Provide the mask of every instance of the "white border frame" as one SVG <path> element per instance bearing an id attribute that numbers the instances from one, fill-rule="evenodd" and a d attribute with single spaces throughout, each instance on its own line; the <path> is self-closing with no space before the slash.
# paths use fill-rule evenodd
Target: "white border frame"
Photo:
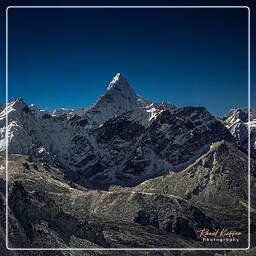
<path id="1" fill-rule="evenodd" d="M 251 83 L 250 82 L 251 71 L 250 64 L 250 51 L 251 53 L 250 44 L 250 8 L 247 6 L 8 6 L 6 9 L 6 160 L 6 225 L 6 249 L 14 251 L 53 251 L 57 250 L 62 251 L 76 250 L 79 251 L 91 251 L 89 250 L 98 251 L 139 251 L 215 251 L 219 251 L 246 250 L 250 249 L 250 238 L 251 240 L 250 227 L 251 224 L 250 219 L 250 209 L 251 205 L 250 198 L 251 189 L 250 174 L 250 119 L 249 117 L 251 105 L 250 98 Z M 91 8 L 95 9 L 104 8 L 145 8 L 158 8 L 156 9 L 165 8 L 206 8 L 204 9 L 213 8 L 219 9 L 224 8 L 240 8 L 248 10 L 248 120 L 249 125 L 248 128 L 248 247 L 246 248 L 10 248 L 8 245 L 8 10 L 16 8 Z"/>

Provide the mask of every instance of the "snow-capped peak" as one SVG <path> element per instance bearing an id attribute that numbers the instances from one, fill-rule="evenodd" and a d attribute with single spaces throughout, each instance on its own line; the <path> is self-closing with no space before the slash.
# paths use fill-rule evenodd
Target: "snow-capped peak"
<path id="1" fill-rule="evenodd" d="M 121 73 L 117 73 L 117 74 L 112 80 L 108 86 L 103 97 L 100 97 L 99 100 L 100 101 L 103 99 L 107 98 L 107 102 L 111 98 L 113 102 L 118 103 L 120 103 L 124 101 L 127 101 L 127 104 L 136 104 L 137 100 L 139 97 L 133 90 L 131 86 L 129 84 L 127 80 Z"/>
<path id="2" fill-rule="evenodd" d="M 238 108 L 236 109 L 232 109 L 223 119 L 224 123 L 229 130 L 232 135 L 236 138 L 240 145 L 247 149 L 248 147 L 248 131 L 250 131 L 250 144 L 254 155 L 256 151 L 256 108 L 251 108 L 248 112 L 248 108 Z"/>
<path id="3" fill-rule="evenodd" d="M 127 86 L 131 87 L 130 86 L 127 80 L 121 73 L 117 73 L 117 74 L 112 80 L 109 85 L 108 84 L 107 90 L 109 90 L 114 87 L 117 86 Z"/>
<path id="4" fill-rule="evenodd" d="M 146 126 L 148 126 L 164 108 L 170 109 L 174 109 L 176 106 L 169 104 L 157 103 L 153 103 L 152 101 L 144 99 L 144 98 L 136 94 L 133 89 L 129 84 L 126 78 L 119 72 L 115 76 L 112 80 L 108 85 L 103 95 L 99 97 L 96 103 L 88 107 L 82 108 L 71 109 L 67 108 L 59 108 L 54 110 L 50 110 L 46 109 L 42 110 L 37 106 L 33 104 L 27 106 L 28 110 L 37 118 L 42 118 L 46 114 L 56 117 L 66 114 L 67 119 L 69 119 L 76 115 L 85 120 L 87 124 L 101 124 L 110 119 L 121 114 L 126 112 L 133 111 L 133 115 L 130 117 L 132 120 L 140 122 L 142 118 L 144 121 L 142 123 L 146 123 Z M 20 108 L 22 109 L 26 107 L 25 103 L 22 104 L 22 98 L 17 100 L 12 103 L 15 104 L 22 105 Z"/>
<path id="5" fill-rule="evenodd" d="M 86 112 L 84 116 L 88 121 L 90 123 L 94 123 L 99 124 L 103 123 L 107 120 L 115 116 L 142 106 L 146 105 L 147 101 L 140 97 L 135 93 L 125 77 L 119 72 L 112 80 L 108 86 L 103 96 L 100 96 L 95 104 Z"/>

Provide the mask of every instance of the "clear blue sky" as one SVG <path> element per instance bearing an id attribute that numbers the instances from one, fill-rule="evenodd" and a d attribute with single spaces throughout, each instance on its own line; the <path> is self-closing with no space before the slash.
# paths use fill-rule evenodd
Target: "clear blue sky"
<path id="1" fill-rule="evenodd" d="M 247 107 L 247 9 L 9 9 L 9 100 L 21 97 L 29 104 L 33 103 L 42 108 L 73 107 L 83 107 L 93 104 L 99 96 L 103 94 L 108 83 L 117 72 L 121 72 L 127 79 L 137 93 L 146 98 L 155 101 L 164 101 L 172 103 L 179 107 L 189 105 L 206 107 L 213 115 L 222 116 L 232 108 Z M 2 94 L 0 100 L 4 103 L 4 98 Z"/>

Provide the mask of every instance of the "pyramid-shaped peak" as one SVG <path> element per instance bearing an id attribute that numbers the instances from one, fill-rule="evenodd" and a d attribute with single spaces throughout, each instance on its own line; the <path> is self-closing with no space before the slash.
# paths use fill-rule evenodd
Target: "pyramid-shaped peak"
<path id="1" fill-rule="evenodd" d="M 126 78 L 120 73 L 117 73 L 115 77 L 112 80 L 108 86 L 107 90 L 108 88 L 108 90 L 114 87 L 119 86 L 126 87 L 130 87 L 128 82 Z"/>
<path id="2" fill-rule="evenodd" d="M 118 72 L 114 78 L 113 78 L 112 82 L 122 81 L 126 81 L 127 83 L 127 79 L 122 75 L 123 74 L 119 72 L 119 74 Z"/>

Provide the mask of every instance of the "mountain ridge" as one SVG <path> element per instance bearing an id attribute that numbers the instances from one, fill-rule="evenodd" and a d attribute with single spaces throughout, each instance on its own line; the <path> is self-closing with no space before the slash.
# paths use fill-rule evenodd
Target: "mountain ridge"
<path id="1" fill-rule="evenodd" d="M 9 153 L 28 154 L 36 161 L 49 161 L 54 165 L 59 165 L 77 174 L 80 184 L 92 183 L 97 186 L 105 184 L 122 184 L 126 186 L 137 184 L 147 179 L 165 174 L 171 171 L 180 171 L 207 151 L 211 144 L 220 140 L 234 141 L 232 136 L 222 123 L 213 116 L 203 107 L 190 107 L 176 108 L 172 105 L 164 103 L 152 103 L 135 94 L 124 77 L 118 74 L 107 89 L 106 94 L 97 101 L 94 106 L 81 116 L 76 115 L 70 116 L 66 114 L 55 116 L 50 114 L 38 115 L 21 99 L 9 104 Z M 1 137 L 1 150 L 4 151 L 5 138 Z M 125 91 L 117 89 L 121 86 Z"/>
<path id="2" fill-rule="evenodd" d="M 154 103 L 144 99 L 135 93 L 124 76 L 119 72 L 109 84 L 104 95 L 100 97 L 95 104 L 90 107 L 84 108 L 78 115 L 77 112 L 56 114 L 38 109 L 35 105 L 29 106 L 20 98 L 8 104 L 9 153 L 30 154 L 35 161 L 49 161 L 54 165 L 60 165 L 78 174 L 81 183 L 87 184 L 89 180 L 92 183 L 132 185 L 153 177 L 163 175 L 171 171 L 178 171 L 183 169 L 207 151 L 212 143 L 223 140 L 233 143 L 240 141 L 235 135 L 227 124 L 228 117 L 220 121 L 209 113 L 204 107 L 188 107 L 176 108 L 173 104 L 163 103 Z M 0 116 L 0 151 L 5 151 L 5 111 L 1 111 Z"/>

